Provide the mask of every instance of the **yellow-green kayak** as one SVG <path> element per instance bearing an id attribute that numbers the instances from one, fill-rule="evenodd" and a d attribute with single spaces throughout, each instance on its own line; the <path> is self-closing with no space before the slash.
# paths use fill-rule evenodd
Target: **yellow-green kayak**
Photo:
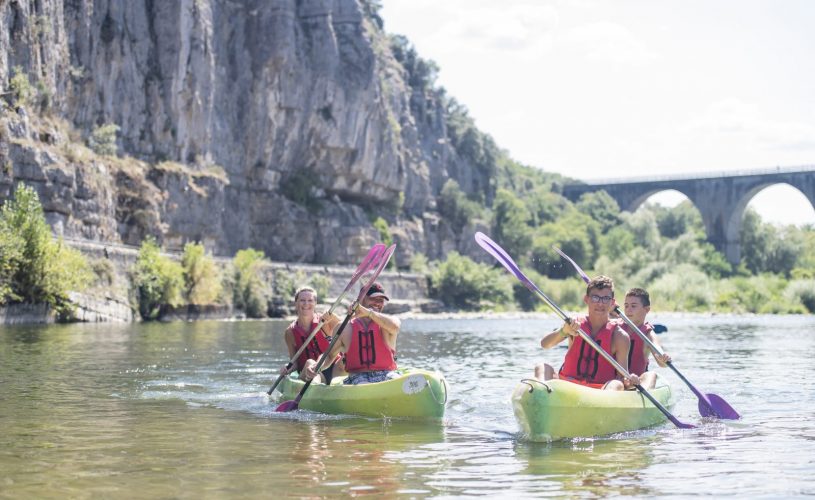
<path id="1" fill-rule="evenodd" d="M 299 404 L 298 408 L 332 414 L 347 414 L 374 417 L 443 418 L 447 396 L 447 385 L 441 373 L 412 368 L 398 369 L 399 377 L 383 382 L 355 385 L 343 385 L 342 380 L 346 377 L 334 377 L 331 385 L 311 384 Z M 279 386 L 282 396 L 282 401 L 293 400 L 303 387 L 304 382 L 292 376 L 286 376 Z"/>
<path id="2" fill-rule="evenodd" d="M 533 441 L 547 441 L 565 438 L 599 436 L 645 428 L 666 421 L 666 416 L 638 391 L 611 391 L 596 389 L 561 380 L 549 380 L 544 383 L 534 379 L 524 379 L 516 387 L 512 395 L 512 402 L 516 419 L 527 438 Z M 675 404 L 670 387 L 658 380 L 657 387 L 647 391 L 667 409 Z"/>

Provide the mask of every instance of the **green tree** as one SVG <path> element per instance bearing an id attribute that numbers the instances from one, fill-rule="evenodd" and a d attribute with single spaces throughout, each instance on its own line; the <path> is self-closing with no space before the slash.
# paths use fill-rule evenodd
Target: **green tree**
<path id="1" fill-rule="evenodd" d="M 575 205 L 577 210 L 587 215 L 600 224 L 602 233 L 605 233 L 620 224 L 620 208 L 616 201 L 605 191 L 584 193 Z"/>
<path id="2" fill-rule="evenodd" d="M 741 230 L 741 238 L 742 260 L 746 268 L 754 274 L 766 272 L 781 274 L 789 277 L 799 259 L 804 253 L 804 247 L 805 237 L 793 228 L 785 228 L 779 229 L 771 224 L 764 223 L 761 218 L 752 208 L 748 208 L 745 212 Z"/>
<path id="3" fill-rule="evenodd" d="M 468 198 L 460 188 L 457 182 L 449 178 L 443 187 L 437 202 L 439 212 L 444 219 L 455 231 L 460 233 L 463 229 L 471 220 L 480 216 L 482 209 L 478 204 Z"/>
<path id="4" fill-rule="evenodd" d="M 159 317 L 162 306 L 170 306 L 177 307 L 183 303 L 184 271 L 180 264 L 161 254 L 161 250 L 154 238 L 149 237 L 142 242 L 133 272 L 135 289 L 136 288 L 139 312 L 143 320 L 153 320 Z"/>
<path id="5" fill-rule="evenodd" d="M 60 316 L 68 315 L 72 308 L 68 295 L 70 291 L 81 291 L 92 281 L 92 273 L 89 265 L 81 253 L 53 239 L 37 194 L 34 189 L 21 183 L 16 188 L 13 199 L 6 200 L 0 212 L 0 248 L 3 252 L 0 259 L 0 302 L 8 300 L 31 303 L 45 303 L 51 305 Z"/>
<path id="6" fill-rule="evenodd" d="M 22 256 L 23 240 L 10 225 L 6 217 L 0 211 L 0 305 L 4 304 L 11 300 L 19 300 L 19 298 L 14 292 L 13 281 L 16 273 L 22 262 Z"/>
<path id="7" fill-rule="evenodd" d="M 532 250 L 532 266 L 540 273 L 550 278 L 561 279 L 572 276 L 574 271 L 570 265 L 551 248 L 555 245 L 577 262 L 586 265 L 594 262 L 596 253 L 596 243 L 599 237 L 600 229 L 599 223 L 587 215 L 572 209 L 556 222 L 545 224 L 538 228 L 533 241 Z"/>
<path id="8" fill-rule="evenodd" d="M 498 189 L 493 205 L 493 234 L 497 242 L 515 255 L 525 255 L 530 249 L 532 241 L 532 229 L 529 225 L 530 219 L 530 214 L 523 202 L 511 192 L 505 189 Z"/>
<path id="9" fill-rule="evenodd" d="M 207 254 L 203 244 L 190 242 L 185 244 L 181 262 L 183 270 L 184 286 L 184 294 L 190 304 L 200 305 L 211 304 L 216 302 L 221 293 L 221 280 L 212 257 Z"/>
<path id="10" fill-rule="evenodd" d="M 690 200 L 685 200 L 672 208 L 668 208 L 657 205 L 649 205 L 649 209 L 654 212 L 660 234 L 666 238 L 675 238 L 687 232 L 698 232 L 704 234 L 704 228 L 702 218 L 699 212 Z"/>
<path id="11" fill-rule="evenodd" d="M 260 318 L 266 315 L 267 290 L 264 285 L 261 272 L 265 254 L 260 251 L 249 248 L 237 252 L 233 260 L 233 264 L 235 271 L 234 277 L 233 302 L 236 307 L 244 311 L 249 317 Z"/>
<path id="12" fill-rule="evenodd" d="M 479 309 L 482 305 L 482 301 L 489 301 L 496 304 L 504 304 L 511 301 L 512 290 L 507 278 L 506 274 L 483 264 L 479 264 L 466 257 L 452 251 L 445 261 L 439 264 L 431 277 L 431 290 L 434 297 L 453 307 L 470 310 Z"/>
<path id="13" fill-rule="evenodd" d="M 633 234 L 628 230 L 622 227 L 614 227 L 601 237 L 600 244 L 601 254 L 613 260 L 622 258 L 630 253 L 636 245 Z"/>
<path id="14" fill-rule="evenodd" d="M 642 247 L 651 251 L 656 251 L 661 244 L 661 240 L 659 231 L 654 213 L 646 208 L 638 210 L 633 214 L 624 214 L 624 227 L 631 232 L 637 245 Z"/>

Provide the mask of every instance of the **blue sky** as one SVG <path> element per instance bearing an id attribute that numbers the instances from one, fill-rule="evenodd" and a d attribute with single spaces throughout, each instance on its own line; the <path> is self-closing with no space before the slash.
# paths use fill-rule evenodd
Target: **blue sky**
<path id="1" fill-rule="evenodd" d="M 584 180 L 764 168 L 815 164 L 815 1 L 793 0 L 438 0 L 384 0 L 382 14 L 387 32 L 407 35 L 422 57 L 436 61 L 441 69 L 438 82 L 469 109 L 479 128 L 488 133 L 518 161 Z M 750 202 L 766 220 L 782 223 L 815 223 L 815 210 L 800 192 L 785 184 L 763 190 Z M 663 194 L 660 199 L 669 204 L 678 198 Z"/>

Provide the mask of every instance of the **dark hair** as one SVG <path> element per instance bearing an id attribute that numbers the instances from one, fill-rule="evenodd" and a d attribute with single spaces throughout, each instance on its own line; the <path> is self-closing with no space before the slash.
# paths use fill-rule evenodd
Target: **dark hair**
<path id="1" fill-rule="evenodd" d="M 595 289 L 599 290 L 606 289 L 610 289 L 612 294 L 611 295 L 613 298 L 614 294 L 614 287 L 613 280 L 609 277 L 602 275 L 598 275 L 592 279 L 588 282 L 586 291 L 586 295 L 589 295 L 591 289 Z"/>
<path id="2" fill-rule="evenodd" d="M 632 288 L 626 292 L 626 297 L 637 297 L 641 299 L 643 306 L 650 306 L 650 298 L 649 294 L 645 289 L 639 288 Z"/>

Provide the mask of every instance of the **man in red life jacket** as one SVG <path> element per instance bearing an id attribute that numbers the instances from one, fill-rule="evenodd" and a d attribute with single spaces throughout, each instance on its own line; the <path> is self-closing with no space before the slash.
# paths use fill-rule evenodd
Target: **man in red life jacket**
<path id="1" fill-rule="evenodd" d="M 341 352 L 345 352 L 345 367 L 350 376 L 343 381 L 344 384 L 354 385 L 384 381 L 396 377 L 396 342 L 401 323 L 398 318 L 381 312 L 389 299 L 381 283 L 374 283 L 370 288 L 355 312 L 355 316 L 339 335 L 340 337 L 329 355 L 329 359 Z"/>
<path id="2" fill-rule="evenodd" d="M 298 351 L 313 330 L 321 320 L 321 315 L 315 312 L 317 298 L 316 291 L 309 287 L 302 287 L 295 292 L 295 309 L 298 317 L 287 327 L 284 336 L 289 352 L 290 359 Z M 307 346 L 295 361 L 290 370 L 286 370 L 285 364 L 281 369 L 281 374 L 287 374 L 297 369 L 302 380 L 309 380 L 315 376 L 314 369 L 318 359 L 329 346 L 331 339 L 330 335 L 339 323 L 339 318 L 332 314 L 326 320 L 323 326 L 312 339 Z M 330 380 L 333 374 L 331 370 L 325 369 L 316 381 Z"/>
<path id="3" fill-rule="evenodd" d="M 623 322 L 619 326 L 628 333 L 630 339 L 629 364 L 630 372 L 639 375 L 641 385 L 647 389 L 654 388 L 657 380 L 656 372 L 648 371 L 648 356 L 653 355 L 659 366 L 665 367 L 671 358 L 666 352 L 660 355 L 655 352 L 629 327 L 627 323 Z M 653 330 L 653 326 L 644 319 L 650 310 L 650 298 L 648 292 L 641 288 L 632 288 L 626 294 L 624 302 L 624 314 L 657 346 L 662 348 Z"/>
<path id="4" fill-rule="evenodd" d="M 618 327 L 617 323 L 610 320 L 609 315 L 615 304 L 613 296 L 613 281 L 607 276 L 598 276 L 589 281 L 583 301 L 588 307 L 588 316 L 573 318 L 559 329 L 548 334 L 541 339 L 541 346 L 545 349 L 550 349 L 568 338 L 569 347 L 561 369 L 556 373 L 551 365 L 545 363 L 535 366 L 535 377 L 543 381 L 557 378 L 592 387 L 613 390 L 628 389 L 639 383 L 639 378 L 634 374 L 628 379 L 617 373 L 613 366 L 581 338 L 577 332 L 578 328 L 589 334 L 604 350 L 612 355 L 621 366 L 627 369 L 630 343 L 628 335 Z"/>

